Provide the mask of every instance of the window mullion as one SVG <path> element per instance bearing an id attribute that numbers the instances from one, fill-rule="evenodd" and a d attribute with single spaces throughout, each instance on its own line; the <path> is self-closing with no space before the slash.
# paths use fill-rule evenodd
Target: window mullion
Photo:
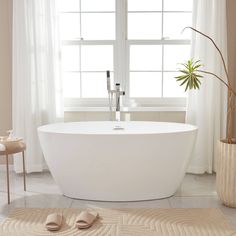
<path id="1" fill-rule="evenodd" d="M 81 45 L 79 45 L 79 64 L 80 62 L 79 66 L 80 82 L 80 97 L 81 99 L 83 95 L 82 86 L 83 88 L 82 80 L 81 65 L 82 54 Z M 80 40 L 82 37 L 82 23 L 81 8 L 81 0 L 79 0 L 79 9 L 80 13 L 79 11 L 80 19 Z"/>
<path id="2" fill-rule="evenodd" d="M 126 80 L 127 74 L 126 76 L 127 66 L 127 49 L 126 40 L 127 36 L 126 17 L 126 0 L 116 0 L 116 36 L 115 51 L 114 55 L 115 69 L 115 82 L 120 82 L 123 88 L 123 89 L 127 90 L 126 87 Z"/>
<path id="3" fill-rule="evenodd" d="M 161 93 L 161 97 L 163 97 L 164 91 L 163 92 L 164 88 L 164 84 L 163 86 L 164 80 L 164 76 L 163 72 L 164 68 L 164 46 L 162 43 L 162 66 L 161 79 L 162 79 L 161 86 L 162 86 Z M 161 32 L 162 30 L 161 34 L 161 38 L 163 41 L 164 35 L 164 12 L 163 14 L 164 10 L 164 0 L 162 0 L 162 11 L 161 15 L 162 13 Z"/>

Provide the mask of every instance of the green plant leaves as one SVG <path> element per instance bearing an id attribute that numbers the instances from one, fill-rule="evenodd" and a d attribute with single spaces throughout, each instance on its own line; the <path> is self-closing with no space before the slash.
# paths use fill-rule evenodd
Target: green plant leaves
<path id="1" fill-rule="evenodd" d="M 189 60 L 185 63 L 181 63 L 181 64 L 183 68 L 182 68 L 178 70 L 181 74 L 180 75 L 175 77 L 176 79 L 176 81 L 180 82 L 180 86 L 185 86 L 185 91 L 193 89 L 199 89 L 201 84 L 201 81 L 198 79 L 203 77 L 204 76 L 200 75 L 198 70 L 202 65 L 199 60 L 194 62 L 192 59 L 190 60 Z"/>

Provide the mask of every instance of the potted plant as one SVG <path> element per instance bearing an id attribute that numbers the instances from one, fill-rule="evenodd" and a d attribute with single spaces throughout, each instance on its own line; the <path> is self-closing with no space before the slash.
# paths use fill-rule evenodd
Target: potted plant
<path id="1" fill-rule="evenodd" d="M 209 39 L 216 49 L 220 55 L 222 63 L 226 77 L 226 81 L 214 73 L 209 71 L 203 70 L 201 69 L 202 65 L 199 60 L 195 61 L 191 59 L 185 63 L 181 64 L 183 68 L 179 69 L 180 74 L 179 76 L 175 77 L 178 82 L 180 82 L 180 86 L 185 86 L 185 91 L 193 89 L 200 89 L 201 83 L 201 79 L 203 79 L 205 75 L 210 75 L 217 79 L 227 87 L 228 93 L 227 119 L 227 123 L 226 125 L 227 129 L 226 136 L 224 139 L 219 140 L 219 150 L 217 163 L 216 176 L 216 187 L 219 197 L 226 206 L 232 207 L 236 207 L 236 138 L 233 137 L 233 133 L 232 120 L 234 109 L 235 109 L 234 100 L 236 97 L 236 92 L 233 88 L 230 81 L 228 72 L 224 58 L 221 51 L 212 38 L 198 30 L 194 28 L 190 27 L 185 27 L 192 30 Z"/>

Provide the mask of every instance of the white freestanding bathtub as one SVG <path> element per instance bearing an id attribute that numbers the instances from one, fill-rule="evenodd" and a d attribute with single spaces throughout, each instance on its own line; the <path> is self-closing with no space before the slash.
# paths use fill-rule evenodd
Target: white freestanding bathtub
<path id="1" fill-rule="evenodd" d="M 194 144 L 197 131 L 196 127 L 188 124 L 159 122 L 84 122 L 62 123 L 51 124 L 39 127 L 38 132 L 41 145 L 46 161 L 53 176 L 64 195 L 73 198 L 82 199 L 112 201 L 132 201 L 139 200 L 156 199 L 168 197 L 174 194 L 183 179 L 191 154 Z"/>

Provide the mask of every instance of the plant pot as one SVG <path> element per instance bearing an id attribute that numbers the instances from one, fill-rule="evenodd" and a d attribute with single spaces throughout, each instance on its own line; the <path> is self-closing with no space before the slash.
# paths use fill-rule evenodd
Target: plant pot
<path id="1" fill-rule="evenodd" d="M 217 193 L 223 204 L 229 207 L 231 207 L 236 208 L 236 143 L 229 144 L 224 140 L 220 140 L 218 146 L 219 144 L 219 153 L 217 162 L 216 177 L 216 187 Z"/>

